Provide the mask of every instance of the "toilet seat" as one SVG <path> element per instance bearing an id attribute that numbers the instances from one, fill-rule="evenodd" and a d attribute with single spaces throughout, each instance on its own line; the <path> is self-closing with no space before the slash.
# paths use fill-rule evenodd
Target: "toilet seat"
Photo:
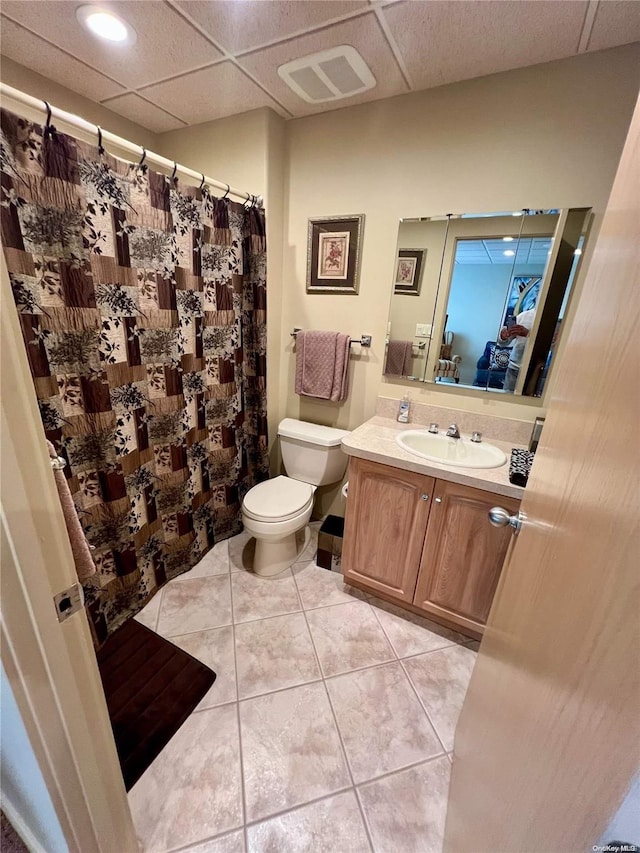
<path id="1" fill-rule="evenodd" d="M 272 522 L 286 521 L 305 513 L 313 504 L 315 488 L 309 484 L 282 475 L 258 484 L 249 490 L 243 501 L 242 510 L 246 517 L 257 521 Z"/>

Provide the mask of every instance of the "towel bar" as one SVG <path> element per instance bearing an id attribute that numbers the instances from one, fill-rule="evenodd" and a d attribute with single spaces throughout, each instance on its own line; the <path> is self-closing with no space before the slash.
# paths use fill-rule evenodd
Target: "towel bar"
<path id="1" fill-rule="evenodd" d="M 353 339 L 350 341 L 351 345 L 358 344 L 365 348 L 371 347 L 372 343 L 372 335 L 361 335 L 360 339 Z M 290 335 L 295 338 L 299 332 L 303 331 L 303 329 L 297 327 L 296 326 L 290 334 Z"/>

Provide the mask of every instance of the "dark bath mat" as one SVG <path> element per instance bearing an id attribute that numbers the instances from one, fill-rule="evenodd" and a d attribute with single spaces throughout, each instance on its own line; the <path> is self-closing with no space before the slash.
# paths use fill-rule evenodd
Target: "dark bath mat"
<path id="1" fill-rule="evenodd" d="M 125 624 L 111 635 L 97 653 L 97 657 L 118 754 L 127 791 L 131 789 L 195 708 L 215 681 L 216 675 L 212 670 L 179 648 L 133 619 L 129 619 Z"/>

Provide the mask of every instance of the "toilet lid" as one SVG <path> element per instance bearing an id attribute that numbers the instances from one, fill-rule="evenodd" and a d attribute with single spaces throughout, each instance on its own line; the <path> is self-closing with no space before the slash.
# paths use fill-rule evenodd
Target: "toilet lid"
<path id="1" fill-rule="evenodd" d="M 243 510 L 248 514 L 256 518 L 285 520 L 294 516 L 305 509 L 313 499 L 314 491 L 310 484 L 292 479 L 285 476 L 279 476 L 258 484 L 249 490 L 243 501 Z"/>

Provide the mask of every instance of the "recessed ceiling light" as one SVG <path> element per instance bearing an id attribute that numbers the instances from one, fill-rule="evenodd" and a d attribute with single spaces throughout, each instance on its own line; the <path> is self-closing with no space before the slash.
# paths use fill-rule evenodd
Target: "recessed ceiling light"
<path id="1" fill-rule="evenodd" d="M 121 18 L 106 8 L 92 5 L 84 5 L 77 9 L 76 15 L 81 24 L 93 34 L 100 38 L 114 43 L 127 44 L 133 44 L 136 39 L 136 34 L 132 27 Z"/>
<path id="2" fill-rule="evenodd" d="M 507 250 L 502 253 L 506 256 L 510 257 L 515 255 L 515 252 L 512 250 Z"/>
<path id="3" fill-rule="evenodd" d="M 508 242 L 512 242 L 514 238 L 511 236 L 506 236 L 502 238 L 503 241 Z"/>

